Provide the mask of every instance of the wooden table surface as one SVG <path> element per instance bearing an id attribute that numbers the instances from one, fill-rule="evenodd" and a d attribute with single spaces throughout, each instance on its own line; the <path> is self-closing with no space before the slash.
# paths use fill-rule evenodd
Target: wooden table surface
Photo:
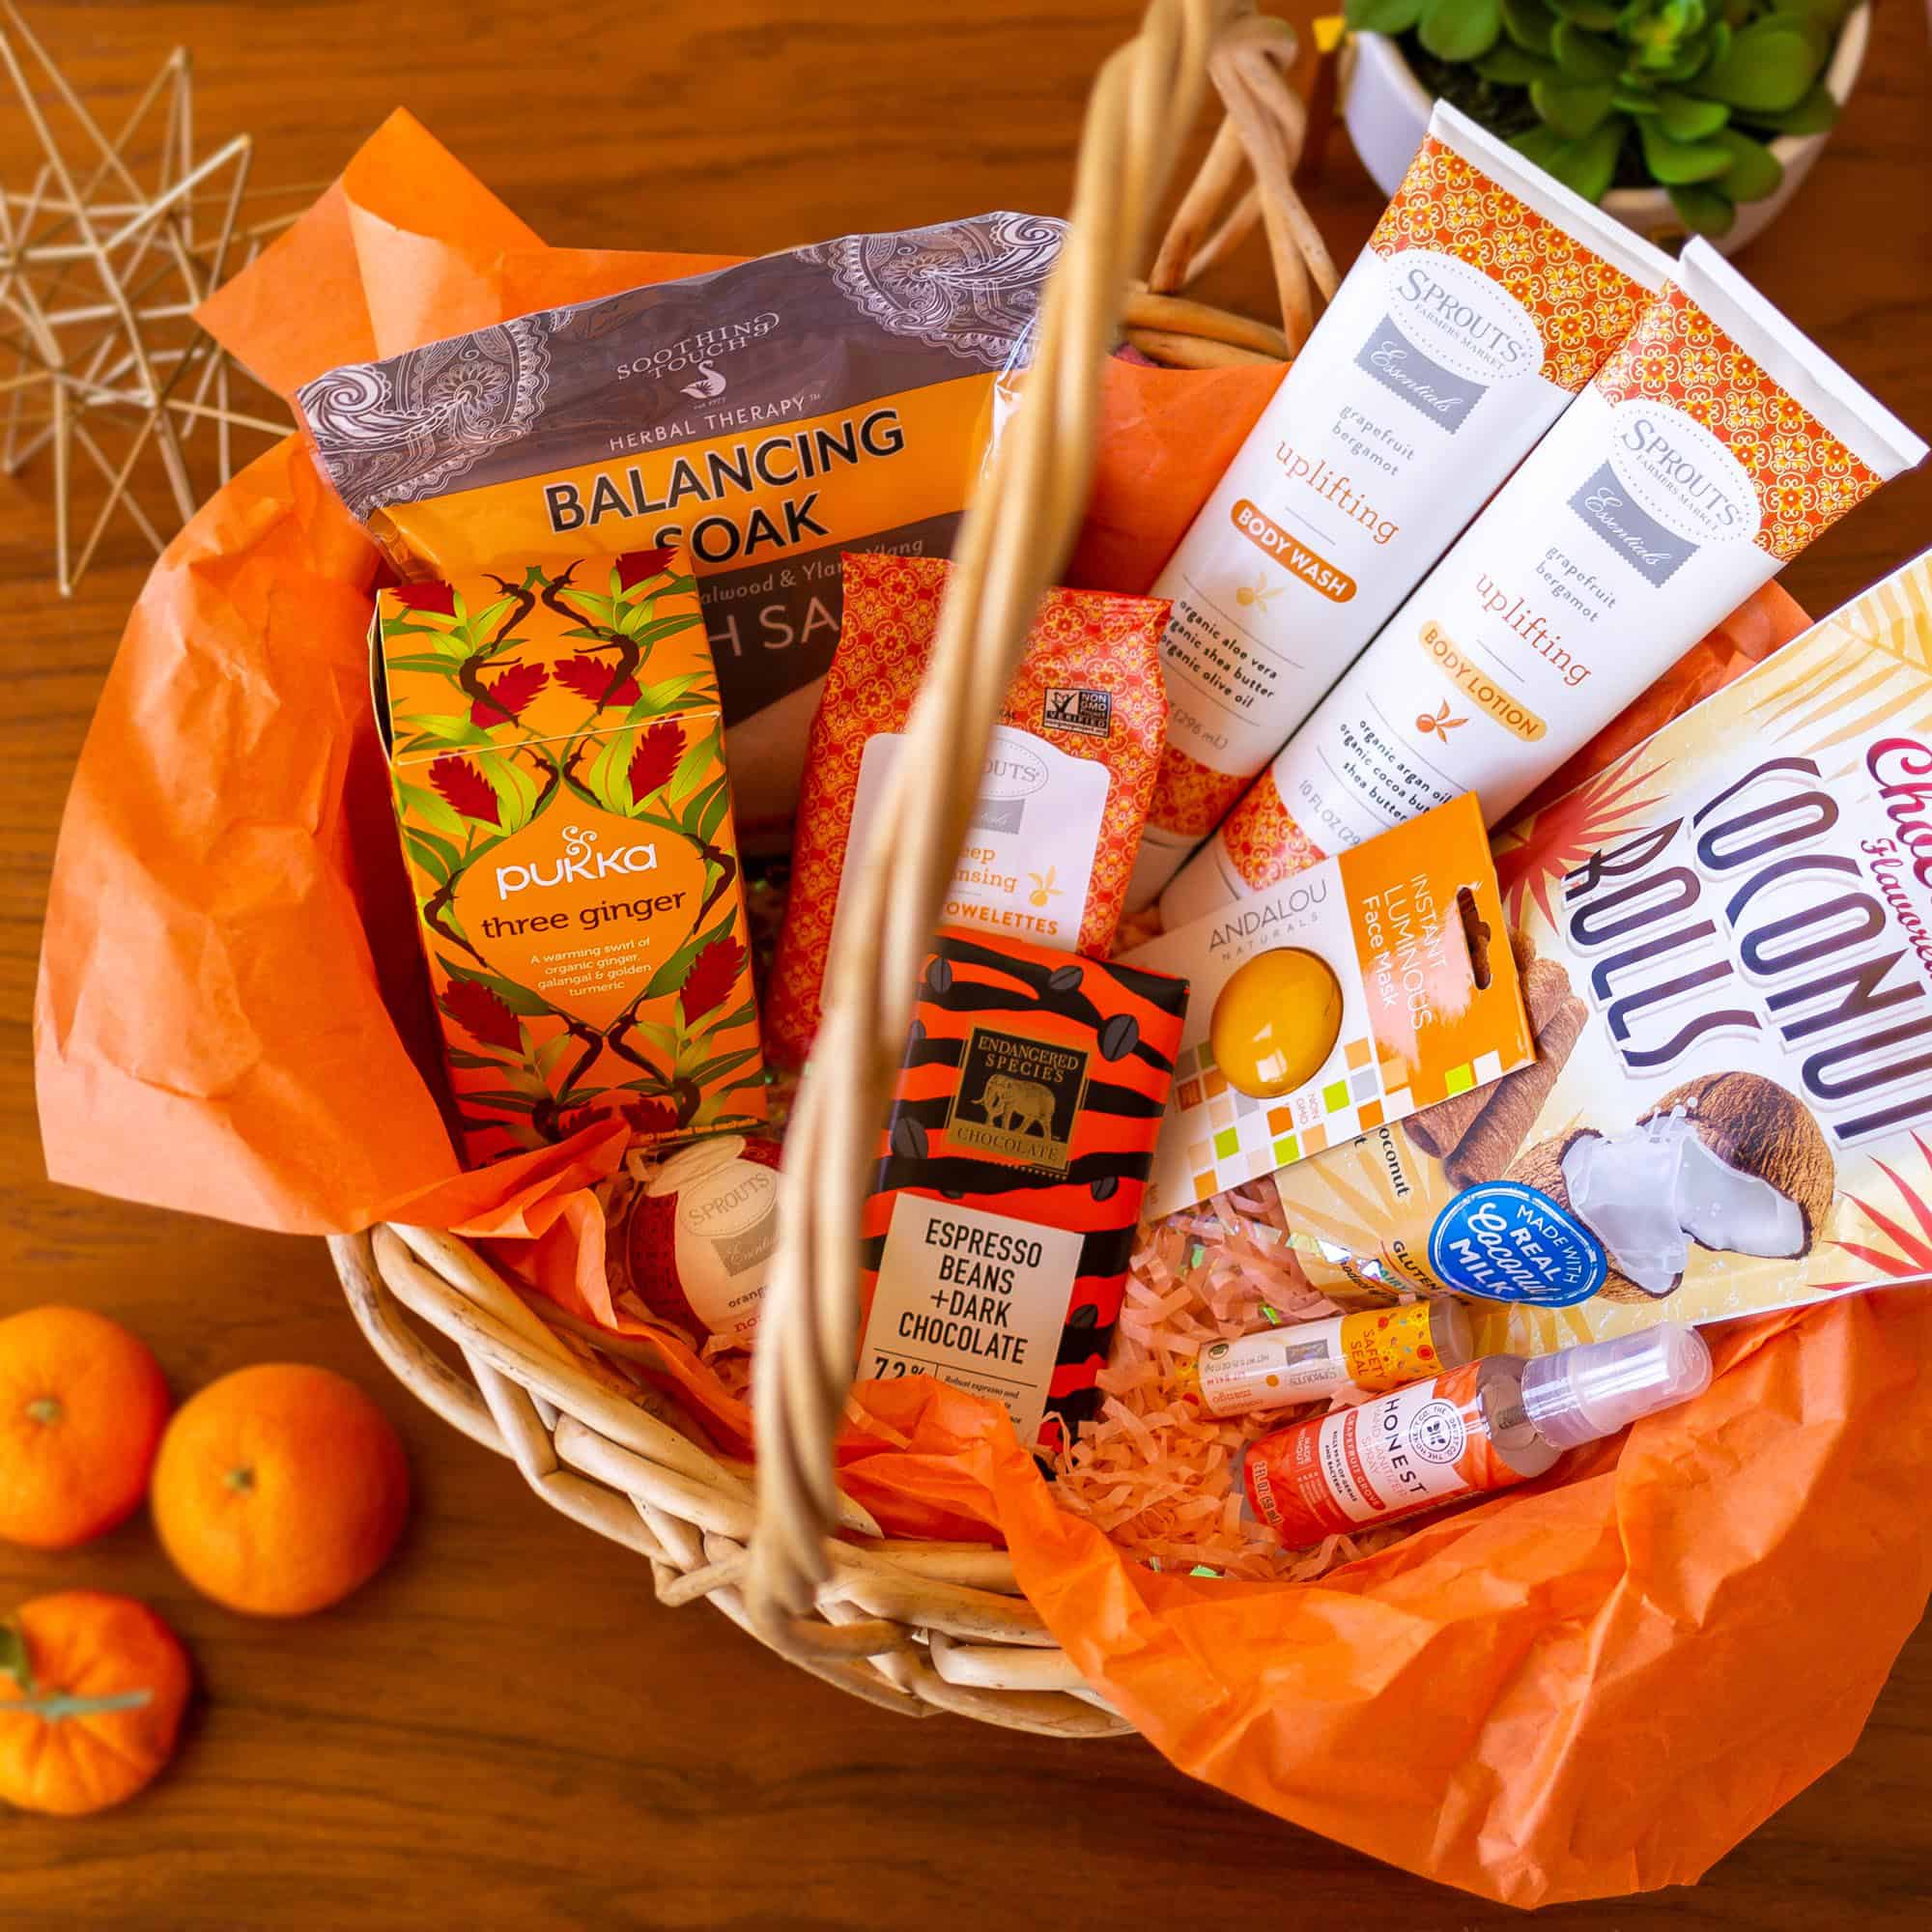
<path id="1" fill-rule="evenodd" d="M 0 1314 L 58 1299 L 114 1314 L 153 1342 L 179 1395 L 234 1367 L 277 1357 L 330 1364 L 372 1390 L 405 1434 L 419 1492 L 412 1531 L 393 1566 L 348 1606 L 291 1628 L 241 1620 L 194 1597 L 161 1560 L 143 1520 L 61 1559 L 0 1548 L 0 1605 L 70 1585 L 128 1591 L 151 1601 L 192 1645 L 202 1690 L 177 1767 L 130 1809 L 78 1824 L 0 1815 L 0 1923 L 21 1927 L 511 1925 L 799 1927 L 1279 1923 L 1446 1932 L 1506 1924 L 1515 1915 L 1378 1865 L 1184 1780 L 1141 1744 L 1066 1746 L 942 1719 L 915 1724 L 857 1704 L 770 1657 L 707 1607 L 660 1608 L 639 1560 L 568 1523 L 388 1382 L 346 1315 L 321 1245 L 136 1208 L 45 1183 L 30 1106 L 29 1019 L 40 920 L 61 796 L 143 563 L 137 541 L 118 545 L 69 603 L 47 585 L 48 477 L 40 467 L 0 489 L 0 571 L 8 612 L 0 659 Z M 1061 211 L 1086 80 L 1133 17 L 1119 0 L 948 7 L 845 0 L 797 17 L 753 0 L 693 0 L 650 10 L 616 0 L 125 5 L 39 2 L 31 16 L 108 120 L 177 41 L 194 50 L 203 141 L 251 129 L 263 184 L 326 179 L 392 104 L 406 103 L 553 242 L 744 251 L 999 207 Z M 1743 264 L 1775 299 L 1920 429 L 1932 423 L 1932 196 L 1927 196 L 1925 10 L 1883 6 L 1863 83 L 1810 185 Z M 1548 1912 L 1560 1927 L 1908 1927 L 1932 1919 L 1932 1636 L 1907 1646 L 1858 1749 L 1689 1891 Z M 1813 610 L 1833 606 L 1932 538 L 1932 474 L 1894 483 L 1786 573 Z M 1367 235 L 1380 202 L 1339 137 L 1314 205 L 1344 262 Z M 24 132 L 11 101 L 0 113 L 0 175 L 21 179 Z M 1250 259 L 1222 287 L 1259 304 L 1265 278 Z"/>

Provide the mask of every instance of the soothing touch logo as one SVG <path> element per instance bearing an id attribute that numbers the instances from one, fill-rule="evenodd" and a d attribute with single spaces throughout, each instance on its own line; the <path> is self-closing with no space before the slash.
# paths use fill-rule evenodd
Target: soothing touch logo
<path id="1" fill-rule="evenodd" d="M 674 384 L 684 393 L 703 401 L 724 393 L 727 377 L 715 365 L 721 360 L 764 339 L 780 327 L 781 317 L 777 311 L 765 311 L 702 328 L 644 355 L 615 364 L 614 375 L 619 382 L 641 378 L 665 381 L 683 375 L 694 379 Z"/>

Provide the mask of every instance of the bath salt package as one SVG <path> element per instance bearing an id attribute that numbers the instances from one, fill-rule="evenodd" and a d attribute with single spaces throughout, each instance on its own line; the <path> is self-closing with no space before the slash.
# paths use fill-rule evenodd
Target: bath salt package
<path id="1" fill-rule="evenodd" d="M 1104 955 L 1113 941 L 1152 790 L 1168 714 L 1158 665 L 1158 638 L 1170 608 L 1164 599 L 1060 588 L 1043 595 L 989 749 L 972 824 L 942 911 L 942 923 L 1062 951 Z M 861 856 L 897 761 L 901 737 L 930 656 L 949 570 L 940 560 L 882 554 L 845 556 L 843 631 L 811 728 L 793 848 L 789 899 L 764 1009 L 770 1050 L 782 1065 L 802 1063 L 817 1027 L 821 987 L 837 923 L 840 880 Z"/>
<path id="2" fill-rule="evenodd" d="M 1461 1095 L 1275 1177 L 1296 1259 L 1319 1292 L 1344 1307 L 1384 1304 L 1403 1293 L 1454 1291 L 1489 1301 L 1484 1347 L 1529 1354 L 1669 1320 L 1701 1322 L 1807 1303 L 1878 1282 L 1932 1276 L 1932 558 L 1928 552 L 1573 791 L 1506 830 L 1496 857 L 1540 1057 L 1485 1092 Z"/>
<path id="3" fill-rule="evenodd" d="M 1669 270 L 1668 259 L 1445 103 L 1436 103 L 1426 138 L 1394 199 L 1238 453 L 1152 586 L 1175 605 L 1162 650 L 1173 712 L 1161 779 L 1129 902 L 1137 908 L 1156 895 L 1469 520 L 1608 357 Z"/>
<path id="4" fill-rule="evenodd" d="M 1740 603 L 1881 484 L 1924 459 L 1926 444 L 1804 338 L 1705 242 L 1692 241 L 1673 275 L 1604 369 L 1319 706 L 1161 897 L 1162 918 L 1173 924 L 1259 890 L 1463 791 L 1476 791 L 1492 826 Z"/>
<path id="5" fill-rule="evenodd" d="M 797 794 L 803 728 L 839 631 L 839 549 L 859 546 L 947 555 L 990 425 L 991 384 L 1021 343 L 1065 232 L 1058 220 L 1002 212 L 898 233 L 858 235 L 566 307 L 544 309 L 380 361 L 343 366 L 305 384 L 297 394 L 325 474 L 406 577 L 464 576 L 506 554 L 555 562 L 582 554 L 685 544 L 696 570 L 733 750 L 739 814 L 748 825 L 787 817 Z"/>

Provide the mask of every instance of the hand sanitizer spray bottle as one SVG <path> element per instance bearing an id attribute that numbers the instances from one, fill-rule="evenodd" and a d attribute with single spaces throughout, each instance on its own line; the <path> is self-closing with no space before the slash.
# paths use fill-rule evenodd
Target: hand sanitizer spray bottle
<path id="1" fill-rule="evenodd" d="M 1666 1324 L 1539 1357 L 1492 1355 L 1345 1410 L 1295 1424 L 1257 1440 L 1246 1452 L 1241 1472 L 1248 1508 L 1272 1526 L 1286 1547 L 1300 1548 L 1331 1534 L 1405 1520 L 1469 1495 L 1503 1489 L 1546 1473 L 1568 1449 L 1614 1435 L 1632 1422 L 1695 1397 L 1709 1385 L 1712 1365 L 1705 1342 L 1692 1327 Z"/>

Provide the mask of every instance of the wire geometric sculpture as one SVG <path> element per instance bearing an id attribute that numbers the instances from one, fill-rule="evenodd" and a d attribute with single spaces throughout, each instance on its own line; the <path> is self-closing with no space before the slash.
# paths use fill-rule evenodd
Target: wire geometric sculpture
<path id="1" fill-rule="evenodd" d="M 194 156 L 191 63 L 185 47 L 173 50 L 112 138 L 104 132 L 10 0 L 0 0 L 0 75 L 10 82 L 43 156 L 28 189 L 0 191 L 0 350 L 12 354 L 12 373 L 0 374 L 0 471 L 14 475 L 44 449 L 50 451 L 56 522 L 55 575 L 61 593 L 70 596 L 119 510 L 156 549 L 194 513 L 199 497 L 188 457 L 213 444 L 212 469 L 223 484 L 234 472 L 236 433 L 280 439 L 294 424 L 236 407 L 238 382 L 283 408 L 193 323 L 194 307 L 296 213 L 240 227 L 252 142 L 240 135 L 199 161 Z M 76 545 L 76 482 L 105 486 L 85 534 Z M 151 514 L 141 496 L 157 491 L 167 506 Z M 50 114 L 68 124 L 64 143 Z"/>

